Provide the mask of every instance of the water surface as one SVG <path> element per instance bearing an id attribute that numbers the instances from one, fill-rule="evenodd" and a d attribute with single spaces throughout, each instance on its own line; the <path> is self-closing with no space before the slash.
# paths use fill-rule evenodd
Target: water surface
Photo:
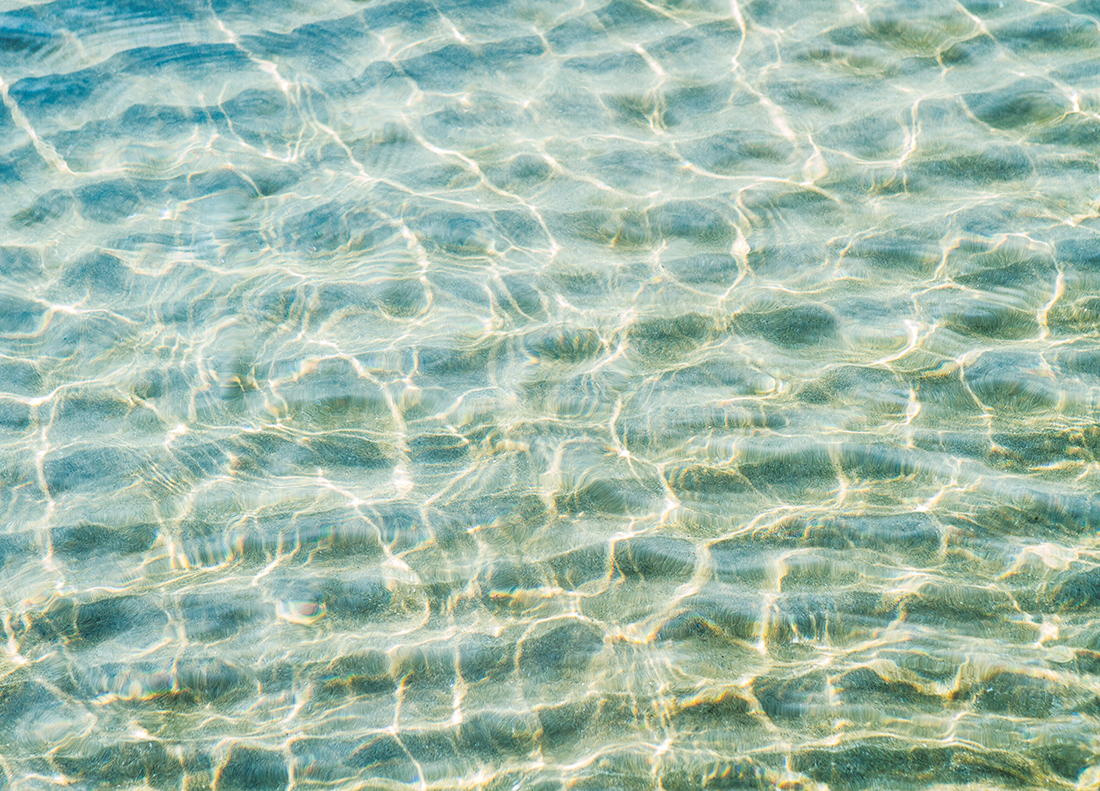
<path id="1" fill-rule="evenodd" d="M 1090 788 L 1100 782 L 1100 464 L 1100 180 L 1100 3 L 963 0 L 959 2 L 454 0 L 381 2 L 5 2 L 0 17 L 0 613 L 0 789 L 411 789 L 505 790 Z"/>

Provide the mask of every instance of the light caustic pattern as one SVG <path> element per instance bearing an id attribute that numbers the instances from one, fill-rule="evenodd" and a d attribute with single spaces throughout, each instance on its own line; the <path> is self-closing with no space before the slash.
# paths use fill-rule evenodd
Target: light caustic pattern
<path id="1" fill-rule="evenodd" d="M 4 222 L 0 301 L 0 788 L 309 789 L 665 789 L 1091 788 L 1100 783 L 1100 473 L 1099 2 L 956 2 L 461 0 L 370 2 L 55 0 L 0 11 L 0 221 Z"/>

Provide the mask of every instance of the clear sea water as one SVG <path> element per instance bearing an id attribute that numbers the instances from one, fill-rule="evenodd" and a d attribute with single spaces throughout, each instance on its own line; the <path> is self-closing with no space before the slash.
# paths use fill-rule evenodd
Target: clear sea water
<path id="1" fill-rule="evenodd" d="M 1098 788 L 1100 766 L 1100 2 L 784 0 L 315 0 L 3 0 L 0 32 L 0 789 L 623 791 Z"/>

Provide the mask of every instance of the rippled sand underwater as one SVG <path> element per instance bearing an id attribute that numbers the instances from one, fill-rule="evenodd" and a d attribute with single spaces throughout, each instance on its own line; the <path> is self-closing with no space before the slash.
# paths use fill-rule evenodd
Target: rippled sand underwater
<path id="1" fill-rule="evenodd" d="M 0 789 L 403 789 L 556 790 L 1097 788 L 1100 784 L 1100 243 L 1100 2 L 961 2 L 420 0 L 368 2 L 5 1 L 0 18 L 0 224 Z"/>

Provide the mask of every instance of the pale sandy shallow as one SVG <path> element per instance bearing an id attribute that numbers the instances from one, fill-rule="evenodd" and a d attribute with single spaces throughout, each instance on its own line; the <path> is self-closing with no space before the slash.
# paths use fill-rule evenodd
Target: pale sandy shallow
<path id="1" fill-rule="evenodd" d="M 1092 788 L 1100 784 L 1100 426 L 1100 179 L 1100 2 L 947 2 L 399 2 L 257 3 L 58 0 L 0 11 L 0 614 L 0 789 L 416 789 L 554 790 Z"/>

